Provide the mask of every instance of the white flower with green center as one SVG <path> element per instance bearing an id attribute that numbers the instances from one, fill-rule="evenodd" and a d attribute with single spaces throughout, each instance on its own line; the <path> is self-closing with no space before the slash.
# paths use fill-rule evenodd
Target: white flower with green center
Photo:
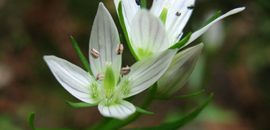
<path id="1" fill-rule="evenodd" d="M 167 37 L 169 42 L 166 42 L 161 48 L 149 47 L 154 43 L 146 42 L 140 42 L 136 41 L 136 39 L 133 34 L 135 32 L 141 32 L 142 34 L 150 30 L 157 31 L 161 30 L 150 28 L 157 25 L 151 21 L 144 21 L 143 18 L 139 20 L 137 13 L 141 11 L 140 4 L 140 0 L 113 0 L 118 11 L 120 1 L 122 6 L 122 11 L 124 22 L 130 43 L 130 44 L 133 49 L 139 60 L 152 54 L 166 49 L 176 44 L 180 40 L 183 33 L 182 32 L 190 17 L 195 6 L 195 0 L 154 0 L 150 12 L 155 16 L 160 18 L 164 27 L 167 33 Z M 232 10 L 221 16 L 216 19 L 207 25 L 197 31 L 193 33 L 188 41 L 184 46 L 188 45 L 190 43 L 195 40 L 210 28 L 213 24 L 226 17 L 242 11 L 246 8 L 245 7 L 241 7 Z M 142 23 L 136 23 L 142 25 L 141 27 L 134 25 L 137 21 Z M 158 46 L 158 42 L 153 45 Z M 138 33 L 135 34 L 139 35 Z"/>
<path id="2" fill-rule="evenodd" d="M 145 9 L 141 9 L 140 4 L 140 0 L 114 0 L 117 11 L 121 10 L 121 12 L 118 12 L 119 18 L 121 22 L 121 15 L 124 22 L 125 27 L 124 32 L 126 31 L 126 37 L 129 41 L 130 47 L 138 61 L 144 58 L 156 53 L 163 51 L 176 45 L 180 40 L 183 33 L 182 32 L 190 17 L 195 6 L 195 0 L 154 0 L 150 12 Z M 158 81 L 158 86 L 156 96 L 158 98 L 167 97 L 169 96 L 181 88 L 187 81 L 189 77 L 193 71 L 196 64 L 201 51 L 203 47 L 203 43 L 198 45 L 179 52 L 173 59 L 172 63 L 168 69 L 164 74 Z M 245 7 L 241 7 L 232 10 L 221 16 L 212 21 L 197 31 L 193 33 L 185 43 L 185 44 L 176 48 L 181 48 L 189 44 L 200 36 L 210 28 L 214 24 L 220 20 L 226 17 L 242 11 L 246 8 Z M 117 6 L 122 5 L 119 7 Z"/>
<path id="3" fill-rule="evenodd" d="M 124 99 L 137 94 L 148 88 L 158 80 L 168 68 L 177 50 L 168 50 L 155 54 L 140 61 L 129 67 L 121 68 L 121 55 L 124 47 L 120 44 L 118 32 L 111 16 L 102 3 L 100 3 L 95 20 L 94 21 L 89 44 L 89 54 L 90 64 L 93 75 L 92 75 L 73 64 L 63 59 L 53 56 L 44 56 L 44 59 L 55 77 L 62 86 L 70 93 L 81 101 L 91 104 L 98 104 L 98 109 L 103 116 L 121 119 L 125 118 L 135 112 L 135 106 L 129 102 L 122 99 Z"/>

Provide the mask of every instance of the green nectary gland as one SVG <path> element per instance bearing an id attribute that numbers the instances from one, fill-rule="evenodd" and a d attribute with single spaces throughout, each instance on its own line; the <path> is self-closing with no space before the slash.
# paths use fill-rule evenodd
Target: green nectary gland
<path id="1" fill-rule="evenodd" d="M 148 49 L 143 48 L 139 48 L 138 51 L 138 57 L 141 59 L 145 58 L 153 54 L 153 52 L 148 50 Z"/>
<path id="2" fill-rule="evenodd" d="M 99 88 L 98 89 L 99 85 L 97 84 L 93 84 L 90 86 L 91 92 L 92 99 L 93 98 L 97 98 L 99 95 L 98 96 Z"/>

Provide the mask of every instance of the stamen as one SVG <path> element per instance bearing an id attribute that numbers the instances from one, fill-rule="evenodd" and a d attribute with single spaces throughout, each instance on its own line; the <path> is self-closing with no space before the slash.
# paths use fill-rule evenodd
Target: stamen
<path id="1" fill-rule="evenodd" d="M 121 69 L 121 73 L 122 75 L 126 75 L 130 73 L 130 67 L 128 66 L 126 67 L 125 67 Z"/>
<path id="2" fill-rule="evenodd" d="M 94 49 L 92 49 L 90 50 L 90 54 L 93 58 L 97 59 L 99 56 L 100 55 L 98 51 Z"/>
<path id="3" fill-rule="evenodd" d="M 141 0 L 135 0 L 136 4 L 140 6 L 141 4 Z"/>
<path id="4" fill-rule="evenodd" d="M 122 44 L 118 44 L 116 49 L 116 53 L 117 55 L 121 55 L 123 52 L 124 47 L 123 46 Z"/>
<path id="5" fill-rule="evenodd" d="M 181 15 L 181 12 L 175 12 L 177 13 L 174 15 L 179 16 Z"/>
<path id="6" fill-rule="evenodd" d="M 102 73 L 98 73 L 96 77 L 96 81 L 97 80 L 101 81 L 105 79 L 105 75 Z"/>
<path id="7" fill-rule="evenodd" d="M 191 10 L 194 9 L 195 5 L 193 4 L 187 7 L 187 8 Z"/>

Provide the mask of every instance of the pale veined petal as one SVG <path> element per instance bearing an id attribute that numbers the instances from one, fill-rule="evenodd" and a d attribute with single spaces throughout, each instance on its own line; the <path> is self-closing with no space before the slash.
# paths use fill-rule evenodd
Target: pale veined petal
<path id="1" fill-rule="evenodd" d="M 62 86 L 71 94 L 75 97 L 84 102 L 92 104 L 99 102 L 100 100 L 99 96 L 95 97 L 91 96 L 93 92 L 90 87 L 91 85 L 95 84 L 95 82 L 93 78 L 89 73 L 85 71 L 73 64 L 63 59 L 53 56 L 44 56 L 44 59 L 47 64 L 55 77 Z M 95 93 L 99 94 L 99 90 L 97 90 L 93 93 Z"/>
<path id="2" fill-rule="evenodd" d="M 188 7 L 195 4 L 195 0 L 171 0 L 170 3 L 171 3 L 171 7 L 168 12 L 165 27 L 166 25 L 166 30 L 167 30 L 171 45 L 175 44 L 175 43 L 179 41 L 176 41 L 177 38 L 182 32 L 190 17 L 193 11 L 193 9 L 189 9 Z M 181 13 L 181 15 L 179 16 L 176 15 L 177 11 L 179 13 Z"/>
<path id="3" fill-rule="evenodd" d="M 123 100 L 118 103 L 116 103 L 108 105 L 107 106 L 106 101 L 103 101 L 99 103 L 98 108 L 101 114 L 106 117 L 110 117 L 119 119 L 123 119 L 134 113 L 136 110 L 135 106 L 132 104 L 126 101 Z"/>
<path id="4" fill-rule="evenodd" d="M 136 4 L 136 1 L 134 0 L 122 0 L 122 9 L 125 25 L 128 33 L 130 36 L 130 33 L 131 23 L 134 17 L 139 10 L 140 10 L 140 6 Z"/>
<path id="5" fill-rule="evenodd" d="M 188 79 L 193 71 L 198 60 L 200 54 L 203 47 L 203 45 L 202 43 L 197 45 L 186 49 L 182 51 L 175 55 L 171 64 L 167 70 L 158 81 L 158 86 L 156 96 L 159 97 L 167 97 L 179 90 L 188 80 Z"/>
<path id="6" fill-rule="evenodd" d="M 112 67 L 114 71 L 115 77 L 119 77 L 119 73 L 121 68 L 121 55 L 116 55 L 116 51 L 117 45 L 121 43 L 120 42 L 119 38 L 118 31 L 112 18 L 110 14 L 106 8 L 104 7 L 103 3 L 100 3 L 99 6 L 96 17 L 95 18 L 92 29 L 91 34 L 89 45 L 89 53 L 91 53 L 91 49 L 95 49 L 98 53 L 99 51 L 99 55 L 97 58 L 90 55 L 89 56 L 91 68 L 94 75 L 95 76 L 99 73 L 105 73 L 106 69 L 106 62 L 110 62 L 112 63 Z M 118 78 L 115 79 L 118 80 Z"/>
<path id="7" fill-rule="evenodd" d="M 238 7 L 240 8 L 236 8 L 230 11 L 219 17 L 204 27 L 197 31 L 192 34 L 189 40 L 183 47 L 187 45 L 196 39 L 209 29 L 211 26 L 220 20 L 226 17 L 240 12 L 244 10 L 246 8 L 244 7 Z"/>
<path id="8" fill-rule="evenodd" d="M 148 88 L 158 80 L 168 68 L 177 50 L 178 49 L 173 49 L 175 50 L 168 50 L 161 52 L 156 53 L 135 63 L 135 64 L 130 67 L 130 73 L 126 76 L 123 79 L 119 85 L 120 89 L 123 93 L 124 98 L 132 96 L 137 94 Z"/>
<path id="9" fill-rule="evenodd" d="M 145 10 L 140 10 L 136 15 L 132 21 L 131 32 L 131 44 L 133 49 L 139 58 L 140 59 L 142 59 L 151 55 L 151 54 L 165 50 L 170 46 L 168 37 L 164 26 L 161 20 L 160 19 L 149 12 Z"/>

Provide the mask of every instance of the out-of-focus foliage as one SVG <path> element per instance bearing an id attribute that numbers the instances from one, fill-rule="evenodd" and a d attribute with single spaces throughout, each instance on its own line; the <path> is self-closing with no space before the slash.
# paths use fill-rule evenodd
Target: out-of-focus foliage
<path id="1" fill-rule="evenodd" d="M 79 102 L 62 88 L 60 84 L 56 81 L 43 60 L 43 55 L 56 55 L 64 58 L 77 65 L 83 66 L 73 46 L 70 35 L 74 37 L 83 53 L 88 60 L 88 42 L 93 20 L 100 0 L 69 0 L 65 1 L 41 0 L 18 1 L 14 0 L 0 0 L 0 129 L 15 130 L 29 129 L 27 119 L 29 112 L 36 111 L 35 126 L 39 128 L 47 128 L 66 127 L 81 129 L 100 121 L 102 117 L 96 107 L 86 108 L 73 108 L 66 104 L 66 100 L 74 102 Z M 193 76 L 188 84 L 175 95 L 187 94 L 205 89 L 207 94 L 214 92 L 212 104 L 203 111 L 201 116 L 183 129 L 243 129 L 269 129 L 270 115 L 270 42 L 270 0 L 197 0 L 195 10 L 184 31 L 184 35 L 200 28 L 212 12 L 222 11 L 222 14 L 236 7 L 247 6 L 245 11 L 225 19 L 213 31 L 209 30 L 207 34 L 192 44 L 205 43 L 205 48 Z M 179 119 L 191 111 L 190 108 L 196 107 L 208 97 L 200 96 L 176 100 L 154 102 L 148 110 L 155 113 L 152 115 L 145 115 L 132 125 L 138 127 L 155 125 L 163 121 L 166 116 L 166 121 Z M 112 0 L 102 0 L 113 16 L 120 32 L 122 33 Z M 123 66 L 130 65 L 135 61 L 128 49 L 124 49 Z M 140 98 L 133 98 L 134 105 L 140 104 Z M 212 47 L 211 44 L 218 45 L 218 47 Z M 141 98 L 146 96 L 142 93 Z M 125 48 L 129 47 L 124 43 Z M 221 37 L 216 35 L 220 33 Z"/>

